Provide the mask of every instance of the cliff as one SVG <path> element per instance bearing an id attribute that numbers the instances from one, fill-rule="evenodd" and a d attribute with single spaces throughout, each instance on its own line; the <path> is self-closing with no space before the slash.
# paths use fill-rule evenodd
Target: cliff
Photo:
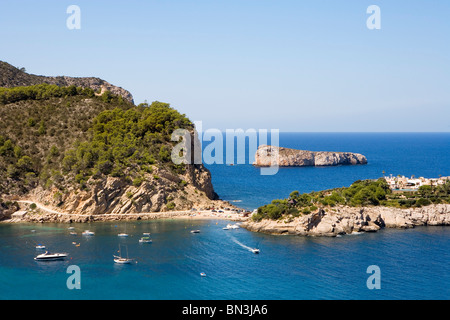
<path id="1" fill-rule="evenodd" d="M 214 201 L 217 196 L 212 188 L 210 172 L 202 166 L 190 169 L 195 173 L 194 177 L 188 172 L 183 175 L 174 173 L 164 167 L 154 168 L 152 174 L 144 174 L 140 185 L 131 183 L 126 179 L 107 176 L 100 179 L 90 178 L 86 183 L 89 187 L 80 190 L 77 186 L 70 186 L 63 192 L 55 187 L 48 189 L 38 187 L 31 191 L 26 197 L 40 203 L 46 203 L 58 211 L 85 214 L 121 214 L 147 212 L 158 212 L 174 210 L 188 210 L 194 207 L 207 207 L 214 206 Z"/>
<path id="2" fill-rule="evenodd" d="M 260 145 L 255 155 L 255 161 L 253 165 L 261 167 L 275 166 L 286 167 L 320 166 L 354 165 L 361 164 L 367 164 L 367 160 L 366 157 L 360 154 L 347 152 L 318 152 L 285 148 L 265 145 Z"/>
<path id="3" fill-rule="evenodd" d="M 175 211 L 220 205 L 213 187 L 209 170 L 200 164 L 193 165 L 185 164 L 175 165 L 170 158 L 174 143 L 171 139 L 171 133 L 178 128 L 185 129 L 194 137 L 194 126 L 190 120 L 168 104 L 157 101 L 137 106 L 115 94 L 99 96 L 91 88 L 83 89 L 79 87 L 40 84 L 38 85 L 0 88 L 0 118 L 2 122 L 0 129 L 0 219 L 7 219 L 15 209 L 7 208 L 6 203 L 17 200 L 32 201 L 46 205 L 58 212 L 71 212 L 88 215 Z M 1 62 L 0 67 L 14 73 L 16 78 L 1 74 L 2 79 L 8 79 L 6 85 L 24 84 L 35 80 L 21 70 L 10 68 Z M 1 198 L 6 201 L 3 207 Z"/>
<path id="4" fill-rule="evenodd" d="M 46 83 L 59 86 L 60 87 L 77 86 L 75 87 L 90 88 L 101 93 L 108 91 L 116 95 L 122 96 L 126 100 L 134 104 L 132 94 L 128 91 L 120 87 L 115 86 L 104 80 L 94 77 L 79 77 L 57 76 L 49 76 L 35 75 L 26 73 L 24 69 L 19 69 L 5 62 L 0 61 L 0 87 L 4 87 L 9 88 L 23 86 L 28 86 Z"/>
<path id="5" fill-rule="evenodd" d="M 317 212 L 292 219 L 287 218 L 278 220 L 272 220 L 266 219 L 256 222 L 250 220 L 241 225 L 251 231 L 282 235 L 319 236 L 335 236 L 363 232 L 375 232 L 383 228 L 412 228 L 416 226 L 427 226 L 450 225 L 450 204 L 438 204 L 419 208 L 404 209 L 384 207 L 364 207 L 360 208 L 341 206 L 327 210 L 319 209 Z"/>

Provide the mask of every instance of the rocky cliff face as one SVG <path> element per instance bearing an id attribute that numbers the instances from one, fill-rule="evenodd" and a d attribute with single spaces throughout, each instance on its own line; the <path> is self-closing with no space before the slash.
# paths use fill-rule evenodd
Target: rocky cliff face
<path id="1" fill-rule="evenodd" d="M 261 145 L 258 149 L 255 155 L 255 162 L 253 163 L 255 166 L 266 167 L 270 166 L 291 167 L 314 166 L 327 166 L 346 165 L 367 164 L 367 160 L 366 157 L 360 154 L 347 152 L 317 152 L 302 150 L 298 150 L 280 147 Z"/>
<path id="2" fill-rule="evenodd" d="M 41 187 L 35 188 L 26 198 L 41 203 L 42 203 L 58 211 L 63 212 L 91 215 L 102 214 L 119 214 L 160 212 L 176 210 L 188 210 L 194 207 L 200 208 L 214 206 L 218 204 L 215 200 L 217 196 L 212 188 L 210 172 L 202 166 L 190 168 L 184 176 L 176 175 L 164 169 L 157 169 L 151 174 L 147 174 L 143 182 L 138 186 L 133 185 L 128 181 L 118 178 L 108 177 L 98 181 L 90 178 L 87 190 L 74 189 L 63 193 L 57 189 L 45 190 Z"/>
<path id="3" fill-rule="evenodd" d="M 325 211 L 321 209 L 312 214 L 303 216 L 290 220 L 263 220 L 259 222 L 248 221 L 242 225 L 251 231 L 273 234 L 285 234 L 309 236 L 334 236 L 359 232 L 375 232 L 385 227 L 392 228 L 412 228 L 416 226 L 423 226 L 450 225 L 450 205 L 446 204 L 439 204 L 420 208 L 408 209 L 403 209 L 384 207 L 366 207 L 362 208 L 346 207 L 337 207 Z"/>
<path id="4" fill-rule="evenodd" d="M 96 91 L 100 90 L 102 92 L 109 91 L 114 94 L 119 95 L 130 102 L 134 103 L 132 94 L 128 91 L 120 87 L 115 86 L 102 79 L 93 77 L 83 77 L 79 78 L 75 77 L 61 76 L 52 77 L 30 74 L 26 73 L 23 69 L 19 69 L 5 62 L 0 61 L 0 87 L 6 87 L 29 86 L 45 83 L 55 85 L 62 87 L 74 85 L 78 87 L 82 87 L 84 88 L 88 87 Z"/>
<path id="5" fill-rule="evenodd" d="M 0 221 L 4 219 L 8 219 L 12 216 L 10 215 L 18 210 L 19 210 L 19 205 L 16 203 L 4 203 L 1 198 L 0 201 Z"/>

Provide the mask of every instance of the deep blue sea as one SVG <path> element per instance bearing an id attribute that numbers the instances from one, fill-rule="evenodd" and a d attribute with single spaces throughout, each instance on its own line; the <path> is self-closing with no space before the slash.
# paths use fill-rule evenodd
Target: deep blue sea
<path id="1" fill-rule="evenodd" d="M 450 299 L 450 227 L 422 227 L 406 230 L 385 229 L 375 233 L 351 235 L 334 238 L 312 238 L 292 236 L 273 236 L 249 232 L 244 229 L 222 230 L 228 221 L 159 220 L 155 221 L 73 224 L 79 236 L 70 235 L 65 224 L 0 224 L 0 299 L 203 299 L 208 300 L 261 299 L 266 300 L 307 299 Z M 248 165 L 207 165 L 212 173 L 215 190 L 222 199 L 239 201 L 234 204 L 250 209 L 269 202 L 275 198 L 286 198 L 293 189 L 305 192 L 349 185 L 355 180 L 380 177 L 383 173 L 435 177 L 439 175 L 450 175 L 450 134 L 350 133 L 281 133 L 280 146 L 321 151 L 345 151 L 362 153 L 368 157 L 369 165 L 319 168 L 281 168 L 275 176 L 260 176 L 259 169 Z M 34 247 L 40 242 L 52 251 L 69 253 L 68 260 L 42 263 L 32 260 L 40 252 Z M 77 265 L 81 270 L 80 289 L 68 290 L 66 283 L 69 276 L 66 272 L 70 265 Z M 366 284 L 368 277 L 367 268 L 372 265 L 379 266 L 381 288 L 370 290 Z M 113 255 L 117 253 L 120 244 L 137 263 L 129 265 L 118 265 L 113 262 Z M 144 232 L 151 232 L 152 244 L 140 244 L 138 240 Z M 94 237 L 85 237 L 80 234 L 85 228 L 96 232 Z M 248 250 L 258 246 L 262 252 L 257 256 Z M 129 238 L 119 238 L 117 234 L 126 231 Z M 197 235 L 189 232 L 193 229 L 201 229 Z M 200 277 L 201 272 L 206 273 L 206 277 Z"/>
<path id="2" fill-rule="evenodd" d="M 384 171 L 386 175 L 404 175 L 410 177 L 411 175 L 429 177 L 450 176 L 450 133 L 280 133 L 279 143 L 281 147 L 315 151 L 328 151 L 361 153 L 367 157 L 368 165 L 328 167 L 279 168 L 278 174 L 270 176 L 260 175 L 260 169 L 252 166 L 254 159 L 252 154 L 248 160 L 248 154 L 244 155 L 246 164 L 242 165 L 237 165 L 238 152 L 235 150 L 235 165 L 206 165 L 212 174 L 214 188 L 222 199 L 232 201 L 238 206 L 248 209 L 254 209 L 275 199 L 287 198 L 292 191 L 308 192 L 346 186 L 350 186 L 354 181 L 361 179 L 374 179 L 382 177 Z"/>

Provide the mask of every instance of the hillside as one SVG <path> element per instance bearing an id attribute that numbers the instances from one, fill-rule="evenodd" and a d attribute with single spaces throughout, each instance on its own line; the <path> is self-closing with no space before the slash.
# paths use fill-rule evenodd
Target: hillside
<path id="1" fill-rule="evenodd" d="M 90 88 L 97 92 L 101 93 L 108 91 L 116 95 L 122 96 L 123 99 L 133 103 L 133 97 L 130 92 L 122 88 L 113 85 L 102 79 L 94 77 L 82 77 L 82 78 L 63 76 L 56 76 L 52 77 L 39 75 L 27 74 L 24 68 L 19 69 L 11 65 L 6 62 L 0 61 L 0 87 L 9 88 L 23 86 L 29 86 L 46 83 L 63 87 L 76 86 L 74 87 Z"/>
<path id="2" fill-rule="evenodd" d="M 93 89 L 72 86 L 62 87 L 45 83 L 26 87 L 0 88 L 0 118 L 2 122 L 0 129 L 0 199 L 30 199 L 62 210 L 89 214 L 151 212 L 189 209 L 193 206 L 211 206 L 217 197 L 212 186 L 210 172 L 202 165 L 174 165 L 169 157 L 175 142 L 170 141 L 171 132 L 177 128 L 184 128 L 193 133 L 193 125 L 188 118 L 165 103 L 157 102 L 137 106 L 120 96 L 107 91 L 98 96 Z M 10 212 L 14 206 L 5 200 L 0 200 L 1 211 Z"/>

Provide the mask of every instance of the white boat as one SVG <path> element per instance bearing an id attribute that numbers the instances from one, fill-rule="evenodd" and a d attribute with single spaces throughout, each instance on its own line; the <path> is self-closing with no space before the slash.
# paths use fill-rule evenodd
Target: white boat
<path id="1" fill-rule="evenodd" d="M 38 244 L 36 247 L 36 249 L 45 249 L 46 248 L 45 245 Z"/>
<path id="2" fill-rule="evenodd" d="M 67 254 L 65 253 L 49 253 L 47 250 L 46 252 L 35 257 L 34 260 L 39 261 L 49 261 L 62 260 L 67 257 Z"/>
<path id="3" fill-rule="evenodd" d="M 119 256 L 113 255 L 114 257 L 114 262 L 120 264 L 131 264 L 133 261 L 133 259 L 130 259 L 128 256 L 128 248 L 127 251 L 127 257 L 125 258 L 121 256 L 121 248 L 119 244 Z"/>
<path id="4" fill-rule="evenodd" d="M 77 235 L 77 233 L 75 232 L 70 232 L 70 235 Z"/>
<path id="5" fill-rule="evenodd" d="M 119 237 L 128 237 L 129 235 L 127 233 L 127 224 L 125 224 L 125 231 L 118 234 Z"/>
<path id="6" fill-rule="evenodd" d="M 114 256 L 115 258 L 114 257 L 114 262 L 120 264 L 131 264 L 133 260 L 133 259 L 118 257 L 119 256 Z"/>
<path id="7" fill-rule="evenodd" d="M 202 272 L 199 274 L 203 277 L 206 277 L 206 273 Z"/>
<path id="8" fill-rule="evenodd" d="M 152 243 L 152 239 L 151 239 L 148 237 L 141 237 L 141 239 L 139 239 L 139 243 Z"/>
<path id="9" fill-rule="evenodd" d="M 192 230 L 191 233 L 200 233 L 200 230 Z"/>
<path id="10" fill-rule="evenodd" d="M 146 232 L 142 234 L 145 236 L 150 236 L 151 233 L 150 232 Z"/>
<path id="11" fill-rule="evenodd" d="M 227 226 L 228 227 L 224 227 L 223 230 L 227 230 L 231 229 Z"/>
<path id="12" fill-rule="evenodd" d="M 85 230 L 82 234 L 87 236 L 91 236 L 95 235 L 95 233 L 91 231 L 87 230 Z"/>
<path id="13" fill-rule="evenodd" d="M 260 250 L 256 248 L 251 249 L 252 252 L 256 254 L 259 254 L 260 252 Z"/>
<path id="14" fill-rule="evenodd" d="M 114 262 L 120 264 L 131 264 L 133 261 L 133 259 L 118 257 L 119 256 L 114 256 L 115 258 L 114 257 Z"/>
<path id="15" fill-rule="evenodd" d="M 74 230 L 76 228 L 72 227 L 69 227 L 68 230 Z"/>

